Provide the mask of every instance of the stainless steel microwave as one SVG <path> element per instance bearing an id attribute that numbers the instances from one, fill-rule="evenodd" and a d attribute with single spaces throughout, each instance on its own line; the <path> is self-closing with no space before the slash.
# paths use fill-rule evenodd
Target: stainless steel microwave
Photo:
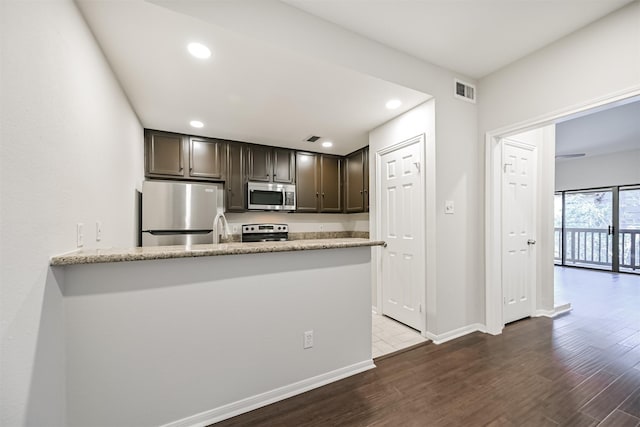
<path id="1" fill-rule="evenodd" d="M 247 198 L 249 210 L 283 210 L 292 211 L 296 209 L 296 189 L 295 185 L 289 184 L 285 184 L 258 182 L 249 182 L 247 187 L 248 189 L 248 196 Z"/>

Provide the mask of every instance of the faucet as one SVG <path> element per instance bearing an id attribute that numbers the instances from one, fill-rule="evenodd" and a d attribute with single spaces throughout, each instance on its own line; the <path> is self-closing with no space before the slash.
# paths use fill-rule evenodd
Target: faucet
<path id="1" fill-rule="evenodd" d="M 223 211 L 219 210 L 214 219 L 213 224 L 213 243 L 218 245 L 220 237 L 217 228 L 219 221 L 222 227 L 222 237 L 226 239 L 228 236 L 228 223 Z"/>

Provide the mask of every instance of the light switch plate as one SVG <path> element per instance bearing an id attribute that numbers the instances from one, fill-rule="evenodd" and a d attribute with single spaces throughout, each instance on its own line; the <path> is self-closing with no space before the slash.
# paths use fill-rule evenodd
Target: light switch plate
<path id="1" fill-rule="evenodd" d="M 77 247 L 83 247 L 84 243 L 84 224 L 82 223 L 77 223 Z"/>
<path id="2" fill-rule="evenodd" d="M 447 201 L 445 201 L 445 214 L 453 214 L 454 212 L 454 202 L 449 200 Z"/>

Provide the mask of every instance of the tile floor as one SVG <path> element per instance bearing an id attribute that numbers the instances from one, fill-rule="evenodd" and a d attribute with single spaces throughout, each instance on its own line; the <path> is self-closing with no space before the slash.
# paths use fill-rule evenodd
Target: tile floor
<path id="1" fill-rule="evenodd" d="M 374 358 L 388 354 L 414 345 L 428 340 L 421 336 L 419 332 L 409 327 L 390 318 L 373 313 L 372 316 L 372 357 Z"/>

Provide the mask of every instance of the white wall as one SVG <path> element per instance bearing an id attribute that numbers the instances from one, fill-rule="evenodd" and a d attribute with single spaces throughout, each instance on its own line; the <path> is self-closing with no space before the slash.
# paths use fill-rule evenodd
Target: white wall
<path id="1" fill-rule="evenodd" d="M 483 139 L 484 132 L 515 124 L 560 111 L 633 88 L 640 89 L 640 1 L 635 2 L 572 34 L 484 78 L 479 82 L 478 89 L 480 132 Z"/>
<path id="2" fill-rule="evenodd" d="M 556 161 L 555 176 L 555 190 L 559 191 L 602 187 L 620 185 L 633 185 L 640 184 L 640 148 L 639 150 L 629 151 L 571 159 L 560 159 Z"/>
<path id="3" fill-rule="evenodd" d="M 310 387 L 373 367 L 371 359 L 371 309 L 368 301 L 371 251 L 369 247 L 356 248 L 256 254 L 73 266 L 65 267 L 65 298 L 68 366 L 69 426 L 137 427 L 162 425 L 195 416 L 179 425 L 207 425 L 238 410 L 247 410 L 253 404 L 264 404 L 273 398 L 282 399 L 286 393 L 300 393 L 303 386 Z M 303 333 L 314 330 L 314 346 L 303 350 Z"/>
<path id="4" fill-rule="evenodd" d="M 437 167 L 435 204 L 438 226 L 436 233 L 438 259 L 437 263 L 438 285 L 442 290 L 441 308 L 444 317 L 438 321 L 437 331 L 449 331 L 484 320 L 482 270 L 483 266 L 482 221 L 480 210 L 482 193 L 481 169 L 483 160 L 482 149 L 477 142 L 477 105 L 453 97 L 454 76 L 473 84 L 475 79 L 433 65 L 370 40 L 275 0 L 251 0 L 240 2 L 216 2 L 215 6 L 198 1 L 182 0 L 178 2 L 157 0 L 159 4 L 274 45 L 339 65 L 435 96 L 436 163 Z M 453 200 L 456 204 L 456 215 L 444 215 L 444 200 Z"/>
<path id="5" fill-rule="evenodd" d="M 65 361 L 62 296 L 59 287 L 60 275 L 53 275 L 48 265 L 50 256 L 76 249 L 76 223 L 84 222 L 86 247 L 95 246 L 95 220 L 103 221 L 103 246 L 132 246 L 135 242 L 135 188 L 142 178 L 142 128 L 76 7 L 71 0 L 56 0 L 44 2 L 2 1 L 2 55 L 1 86 L 2 118 L 0 162 L 1 208 L 0 230 L 1 240 L 1 295 L 2 360 L 0 424 L 4 426 L 36 425 L 57 426 L 66 425 L 65 380 Z"/>

